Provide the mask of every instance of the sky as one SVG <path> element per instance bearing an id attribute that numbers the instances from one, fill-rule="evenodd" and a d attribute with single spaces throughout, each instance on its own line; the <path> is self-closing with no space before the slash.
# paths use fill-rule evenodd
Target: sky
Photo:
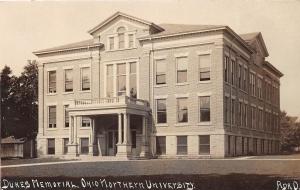
<path id="1" fill-rule="evenodd" d="M 163 23 L 188 24 L 228 25 L 237 33 L 262 32 L 263 37 L 270 55 L 267 59 L 270 62 L 284 74 L 281 80 L 281 109 L 286 111 L 290 115 L 300 117 L 300 101 L 299 97 L 300 93 L 300 61 L 300 0 L 181 0 L 113 0 L 107 1 L 58 1 L 4 2 L 0 2 L 0 69 L 7 65 L 13 70 L 13 74 L 18 75 L 22 72 L 23 68 L 26 64 L 28 59 L 36 59 L 32 52 L 38 50 L 92 38 L 87 31 L 92 28 L 117 11 L 123 12 L 158 24 Z"/>

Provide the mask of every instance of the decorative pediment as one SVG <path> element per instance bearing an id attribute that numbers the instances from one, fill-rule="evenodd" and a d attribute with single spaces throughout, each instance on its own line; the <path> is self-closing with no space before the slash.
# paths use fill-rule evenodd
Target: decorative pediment
<path id="1" fill-rule="evenodd" d="M 248 45 L 263 57 L 268 57 L 269 54 L 264 41 L 261 33 L 260 32 L 256 32 L 256 33 L 243 34 L 239 35 L 248 43 Z"/>
<path id="2" fill-rule="evenodd" d="M 111 16 L 96 26 L 87 32 L 94 36 L 95 33 L 98 33 L 107 28 L 108 25 L 112 25 L 114 23 L 119 20 L 123 20 L 128 21 L 133 23 L 131 24 L 138 24 L 149 27 L 149 31 L 158 32 L 160 32 L 164 30 L 164 29 L 157 25 L 153 23 L 136 17 L 128 15 L 124 13 L 120 12 L 117 12 Z"/>

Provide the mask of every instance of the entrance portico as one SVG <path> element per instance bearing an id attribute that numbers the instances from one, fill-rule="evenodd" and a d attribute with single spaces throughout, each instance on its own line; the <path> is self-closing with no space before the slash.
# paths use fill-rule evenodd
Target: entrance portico
<path id="1" fill-rule="evenodd" d="M 145 101 L 122 96 L 123 97 L 110 98 L 106 98 L 95 100 L 75 100 L 73 105 L 68 108 L 70 120 L 69 136 L 68 153 L 70 155 L 77 156 L 81 153 L 78 151 L 80 146 L 79 141 L 79 121 L 82 116 L 89 117 L 91 120 L 91 125 L 89 131 L 89 155 L 112 156 L 120 157 L 126 159 L 137 157 L 147 157 L 149 152 L 148 139 L 148 119 L 150 109 L 147 102 Z M 134 148 L 133 146 L 133 142 L 134 140 Z"/>

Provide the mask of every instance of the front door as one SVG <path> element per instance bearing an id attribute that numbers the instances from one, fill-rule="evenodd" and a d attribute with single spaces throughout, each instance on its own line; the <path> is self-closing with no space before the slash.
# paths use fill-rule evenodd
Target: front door
<path id="1" fill-rule="evenodd" d="M 116 145 L 118 141 L 118 131 L 109 131 L 108 134 L 107 142 L 108 146 L 108 156 L 115 156 L 117 152 L 117 145 Z"/>

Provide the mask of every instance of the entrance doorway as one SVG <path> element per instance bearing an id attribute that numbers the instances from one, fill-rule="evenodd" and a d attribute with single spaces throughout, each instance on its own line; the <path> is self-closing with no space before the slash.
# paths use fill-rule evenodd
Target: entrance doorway
<path id="1" fill-rule="evenodd" d="M 118 141 L 118 131 L 116 130 L 112 130 L 114 131 L 108 131 L 108 136 L 107 140 L 108 148 L 108 156 L 115 156 L 117 152 L 117 145 L 116 145 Z"/>

